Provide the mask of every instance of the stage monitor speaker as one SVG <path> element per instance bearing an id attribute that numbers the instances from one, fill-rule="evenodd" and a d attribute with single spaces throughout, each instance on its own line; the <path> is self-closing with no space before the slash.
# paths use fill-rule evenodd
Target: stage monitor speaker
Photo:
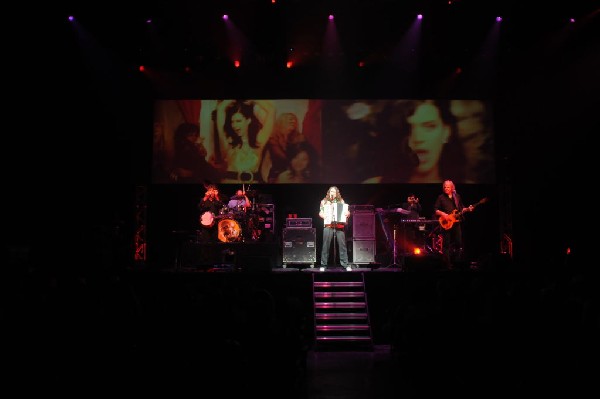
<path id="1" fill-rule="evenodd" d="M 353 239 L 375 239 L 375 213 L 354 213 L 352 216 L 352 231 Z"/>
<path id="2" fill-rule="evenodd" d="M 312 264 L 316 263 L 316 228 L 283 228 L 283 247 L 282 251 L 283 259 L 283 265 L 290 263 L 305 263 Z"/>
<path id="3" fill-rule="evenodd" d="M 352 263 L 358 264 L 365 263 L 375 263 L 376 241 L 374 240 L 353 240 L 352 253 Z"/>

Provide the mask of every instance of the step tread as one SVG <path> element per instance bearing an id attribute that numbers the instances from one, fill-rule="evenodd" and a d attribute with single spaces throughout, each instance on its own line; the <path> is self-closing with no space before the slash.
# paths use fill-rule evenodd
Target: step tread
<path id="1" fill-rule="evenodd" d="M 362 291 L 340 291 L 338 292 L 316 292 L 315 291 L 314 296 L 318 298 L 331 298 L 335 297 L 337 298 L 350 297 L 354 298 L 359 297 L 364 297 L 366 294 Z"/>
<path id="2" fill-rule="evenodd" d="M 319 341 L 372 341 L 371 337 L 369 336 L 316 336 L 316 340 Z"/>
<path id="3" fill-rule="evenodd" d="M 364 283 L 363 282 L 349 281 L 343 282 L 327 281 L 329 282 L 323 281 L 314 281 L 313 286 L 318 288 L 339 287 L 363 287 Z"/>
<path id="4" fill-rule="evenodd" d="M 365 313 L 361 313 L 351 312 L 353 313 L 347 312 L 349 313 L 316 313 L 315 316 L 318 319 L 360 319 L 367 318 L 369 314 Z"/>
<path id="5" fill-rule="evenodd" d="M 315 308 L 321 308 L 319 309 L 326 308 L 366 308 L 366 303 L 364 302 L 317 302 L 319 303 L 315 303 Z"/>
<path id="6" fill-rule="evenodd" d="M 338 325 L 318 325 L 316 326 L 316 330 L 320 331 L 345 330 L 369 330 L 370 326 L 369 325 L 357 324 L 342 324 Z"/>

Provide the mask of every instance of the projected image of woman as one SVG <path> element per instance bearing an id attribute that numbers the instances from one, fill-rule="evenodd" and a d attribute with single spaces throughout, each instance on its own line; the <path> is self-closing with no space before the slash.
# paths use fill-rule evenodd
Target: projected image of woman
<path id="1" fill-rule="evenodd" d="M 287 146 L 286 154 L 289 158 L 287 169 L 279 173 L 275 181 L 277 183 L 311 183 L 319 180 L 318 175 L 317 155 L 313 147 L 308 142 L 299 142 Z"/>
<path id="2" fill-rule="evenodd" d="M 291 112 L 285 112 L 276 117 L 274 131 L 267 144 L 267 154 L 270 165 L 265 165 L 269 170 L 269 182 L 274 182 L 279 174 L 286 170 L 289 162 L 288 158 L 287 149 L 290 144 L 302 142 L 306 140 L 304 136 L 299 129 L 299 121 L 297 115 Z"/>
<path id="3" fill-rule="evenodd" d="M 450 100 L 450 110 L 455 117 L 457 122 L 457 136 L 464 150 L 466 159 L 465 168 L 465 183 L 491 183 L 495 182 L 494 148 L 493 125 L 492 117 L 489 104 L 481 100 L 461 100 Z"/>
<path id="4" fill-rule="evenodd" d="M 173 167 L 170 173 L 169 177 L 172 182 L 183 183 L 205 183 L 209 184 L 218 181 L 220 177 L 218 170 L 205 160 L 207 151 L 200 136 L 200 132 L 198 124 L 185 122 L 180 124 L 176 129 L 174 133 L 174 148 Z"/>
<path id="5" fill-rule="evenodd" d="M 258 183 L 266 181 L 266 176 L 261 175 L 259 169 L 262 158 L 263 150 L 272 133 L 274 124 L 275 110 L 273 103 L 268 100 L 223 100 L 217 106 L 217 113 L 216 118 L 219 137 L 219 143 L 226 168 L 222 183 Z"/>
<path id="6" fill-rule="evenodd" d="M 408 183 L 434 183 L 442 181 L 446 175 L 462 181 L 463 176 L 457 176 L 458 171 L 464 168 L 464 157 L 458 153 L 461 149 L 456 139 L 456 125 L 454 117 L 450 112 L 449 103 L 445 101 L 426 100 L 410 103 L 406 113 L 406 120 L 409 126 L 408 145 L 411 151 L 415 155 L 418 162 L 415 166 L 409 178 Z"/>
<path id="7" fill-rule="evenodd" d="M 390 160 L 387 174 L 378 182 L 425 183 L 438 183 L 449 177 L 457 181 L 464 181 L 465 169 L 465 159 L 464 152 L 456 133 L 456 122 L 454 116 L 450 111 L 449 101 L 427 100 L 413 100 L 400 103 L 400 109 L 404 122 L 401 128 L 400 136 L 402 137 L 398 153 L 394 159 Z"/>

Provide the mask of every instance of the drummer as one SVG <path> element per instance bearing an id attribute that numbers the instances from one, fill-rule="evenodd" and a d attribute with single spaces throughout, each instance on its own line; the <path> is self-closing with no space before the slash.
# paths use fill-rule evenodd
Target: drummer
<path id="1" fill-rule="evenodd" d="M 251 203 L 245 191 L 239 188 L 234 195 L 230 199 L 228 203 L 228 208 L 235 212 L 246 212 L 247 208 L 251 206 Z"/>
<path id="2" fill-rule="evenodd" d="M 198 206 L 200 213 L 199 221 L 202 228 L 199 232 L 199 240 L 206 242 L 215 242 L 217 239 L 217 234 L 216 217 L 221 209 L 225 206 L 225 198 L 219 192 L 217 185 L 210 184 L 210 185 L 205 186 L 206 191 L 204 196 Z"/>

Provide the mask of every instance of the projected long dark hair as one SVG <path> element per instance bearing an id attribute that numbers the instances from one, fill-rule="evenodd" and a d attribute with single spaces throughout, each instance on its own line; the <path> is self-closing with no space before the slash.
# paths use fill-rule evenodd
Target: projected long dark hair
<path id="1" fill-rule="evenodd" d="M 262 123 L 256 117 L 254 113 L 254 103 L 242 100 L 236 100 L 226 109 L 226 116 L 224 126 L 225 135 L 231 140 L 231 148 L 242 147 L 243 142 L 241 136 L 236 133 L 232 127 L 231 119 L 234 114 L 239 113 L 247 119 L 251 119 L 248 128 L 248 142 L 251 148 L 258 148 L 256 138 L 262 127 Z"/>
<path id="2" fill-rule="evenodd" d="M 465 177 L 465 171 L 464 167 L 466 160 L 464 150 L 459 140 L 457 133 L 457 124 L 455 116 L 450 112 L 450 100 L 411 100 L 399 102 L 399 110 L 405 123 L 402 123 L 400 127 L 400 146 L 397 157 L 391 160 L 388 167 L 389 175 L 384 178 L 384 182 L 407 182 L 419 165 L 419 159 L 416 153 L 409 147 L 409 137 L 411 133 L 411 125 L 407 122 L 408 118 L 414 115 L 418 107 L 425 103 L 430 103 L 438 109 L 442 121 L 450 130 L 450 134 L 447 141 L 444 145 L 439 158 L 439 170 L 443 180 L 450 178 L 456 181 L 463 181 Z"/>

